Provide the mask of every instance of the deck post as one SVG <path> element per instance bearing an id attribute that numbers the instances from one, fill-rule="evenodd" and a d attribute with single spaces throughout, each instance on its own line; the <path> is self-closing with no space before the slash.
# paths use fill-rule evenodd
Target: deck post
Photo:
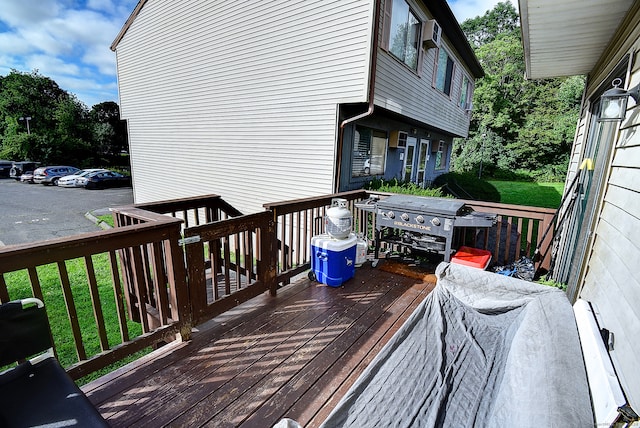
<path id="1" fill-rule="evenodd" d="M 176 308 L 180 336 L 182 340 L 190 340 L 193 323 L 193 316 L 189 299 L 189 293 L 187 287 L 187 275 L 185 265 L 183 252 L 178 242 L 181 237 L 180 230 L 180 225 L 179 223 L 171 230 L 169 238 L 165 242 L 167 253 L 167 276 L 169 280 L 170 292 L 169 300 L 173 308 Z"/>
<path id="2" fill-rule="evenodd" d="M 540 252 L 545 255 L 544 259 L 540 261 L 540 267 L 549 270 L 551 263 L 552 252 L 550 247 L 553 242 L 553 238 L 555 234 L 555 225 L 551 225 L 555 218 L 555 216 L 550 214 L 545 214 L 541 222 L 540 231 L 547 230 L 548 227 L 554 227 L 553 233 L 549 234 L 545 237 L 544 241 L 539 243 Z"/>
<path id="3" fill-rule="evenodd" d="M 268 289 L 271 296 L 276 296 L 277 292 L 277 266 L 278 260 L 277 255 L 278 251 L 277 222 L 277 213 L 275 209 L 268 211 L 274 214 L 265 220 L 265 228 L 261 230 L 261 242 L 262 264 L 263 270 L 262 275 L 266 288 Z"/>

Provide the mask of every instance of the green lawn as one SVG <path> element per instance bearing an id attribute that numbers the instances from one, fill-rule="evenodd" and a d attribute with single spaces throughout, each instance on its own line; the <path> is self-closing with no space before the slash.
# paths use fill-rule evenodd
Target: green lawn
<path id="1" fill-rule="evenodd" d="M 564 187 L 564 183 L 541 183 L 531 182 L 490 180 L 486 181 L 495 188 L 499 194 L 501 203 L 541 207 L 557 209 L 559 207 Z"/>
<path id="2" fill-rule="evenodd" d="M 42 290 L 58 358 L 63 366 L 68 367 L 78 361 L 57 267 L 54 263 L 37 267 L 38 277 Z M 68 272 L 78 320 L 80 324 L 85 348 L 87 355 L 92 356 L 101 352 L 96 323 L 83 259 L 75 259 L 65 262 Z M 109 346 L 113 347 L 121 343 L 120 333 L 108 254 L 97 254 L 92 257 L 96 274 L 96 278 L 106 327 Z M 5 274 L 5 278 L 11 300 L 26 298 L 33 296 L 27 270 L 22 270 Z M 141 327 L 139 323 L 127 321 L 130 339 L 141 334 Z M 115 368 L 115 366 L 92 374 L 81 381 L 83 383 Z M 135 356 L 126 360 L 127 362 L 136 358 Z"/>

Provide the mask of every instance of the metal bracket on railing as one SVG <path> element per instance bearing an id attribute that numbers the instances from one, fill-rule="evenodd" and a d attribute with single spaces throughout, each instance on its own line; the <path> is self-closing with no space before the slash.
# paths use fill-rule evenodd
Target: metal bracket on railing
<path id="1" fill-rule="evenodd" d="M 201 241 L 201 237 L 198 235 L 194 236 L 185 238 L 179 240 L 178 243 L 181 246 L 196 243 Z"/>

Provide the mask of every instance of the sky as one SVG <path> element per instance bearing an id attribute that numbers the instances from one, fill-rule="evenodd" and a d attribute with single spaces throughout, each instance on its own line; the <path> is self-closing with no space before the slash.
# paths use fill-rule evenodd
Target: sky
<path id="1" fill-rule="evenodd" d="M 88 107 L 106 101 L 118 101 L 115 53 L 110 50 L 111 45 L 139 0 L 0 0 L 0 76 L 6 76 L 13 69 L 22 72 L 38 71 L 41 75 L 51 78 L 63 89 L 73 94 Z M 500 0 L 448 0 L 449 5 L 459 22 L 482 15 L 493 8 Z"/>

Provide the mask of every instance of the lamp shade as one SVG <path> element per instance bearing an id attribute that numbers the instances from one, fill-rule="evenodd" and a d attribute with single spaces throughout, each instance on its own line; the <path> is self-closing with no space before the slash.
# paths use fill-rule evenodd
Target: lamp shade
<path id="1" fill-rule="evenodd" d="M 599 121 L 616 121 L 624 119 L 626 113 L 626 109 L 629 93 L 626 91 L 616 87 L 604 92 L 601 98 L 600 114 Z"/>

